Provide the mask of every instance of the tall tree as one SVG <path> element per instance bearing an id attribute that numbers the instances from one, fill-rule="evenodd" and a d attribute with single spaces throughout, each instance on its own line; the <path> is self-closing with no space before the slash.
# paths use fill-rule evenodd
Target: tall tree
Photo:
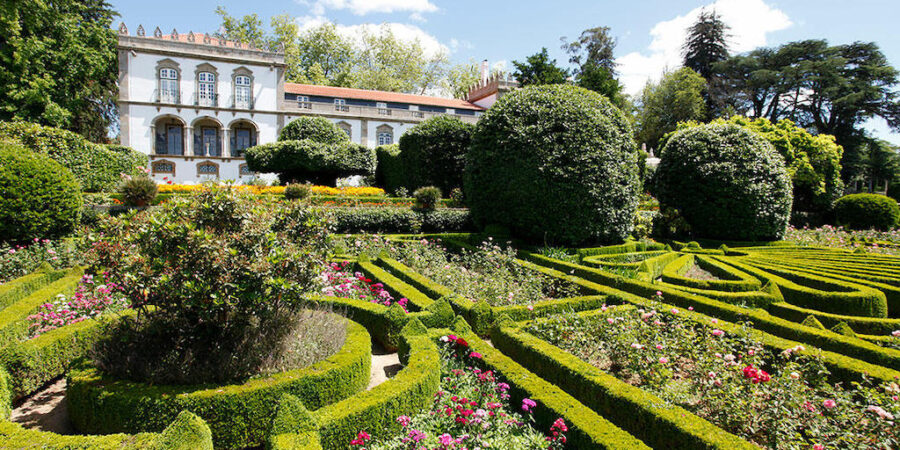
<path id="1" fill-rule="evenodd" d="M 387 24 L 383 24 L 375 33 L 365 28 L 362 34 L 360 47 L 354 72 L 354 87 L 360 88 L 423 94 L 428 90 L 436 87 L 446 71 L 447 55 L 443 50 L 427 57 L 421 42 L 417 39 L 410 41 L 405 41 L 398 38 Z"/>
<path id="2" fill-rule="evenodd" d="M 584 64 L 575 76 L 576 84 L 581 87 L 601 94 L 609 98 L 611 102 L 620 108 L 624 108 L 626 99 L 622 92 L 623 87 L 613 76 L 607 69 L 591 62 Z"/>
<path id="3" fill-rule="evenodd" d="M 713 74 L 713 65 L 728 58 L 728 32 L 729 28 L 715 11 L 708 11 L 704 9 L 700 13 L 695 23 L 688 28 L 686 40 L 682 47 L 682 53 L 684 60 L 684 66 L 690 68 L 701 75 L 705 80 L 710 80 Z"/>
<path id="4" fill-rule="evenodd" d="M 352 40 L 338 33 L 336 24 L 327 22 L 300 33 L 298 40 L 298 50 L 296 59 L 291 61 L 296 62 L 298 76 L 290 81 L 317 84 L 326 84 L 335 86 L 350 87 L 353 80 L 352 76 L 353 66 L 357 57 L 357 51 Z"/>
<path id="5" fill-rule="evenodd" d="M 559 84 L 565 83 L 569 74 L 567 70 L 561 68 L 556 65 L 556 60 L 550 60 L 547 48 L 545 46 L 540 52 L 527 57 L 525 62 L 513 61 L 513 64 L 516 70 L 513 75 L 521 86 L 534 85 Z"/>
<path id="6" fill-rule="evenodd" d="M 470 88 L 480 80 L 480 70 L 478 66 L 473 60 L 468 63 L 463 63 L 452 66 L 448 71 L 445 79 L 443 83 L 443 87 L 445 91 L 455 98 L 465 98 L 468 94 Z"/>
<path id="7" fill-rule="evenodd" d="M 579 67 L 576 73 L 589 64 L 606 70 L 613 78 L 616 74 L 616 64 L 614 56 L 614 50 L 617 44 L 617 39 L 611 36 L 609 27 L 602 26 L 584 30 L 576 41 L 568 42 L 566 37 L 561 38 L 561 48 L 570 55 L 569 62 Z"/>
<path id="8" fill-rule="evenodd" d="M 270 50 L 275 50 L 270 46 L 274 43 L 272 38 L 268 36 L 263 23 L 257 14 L 250 14 L 240 18 L 229 15 L 224 7 L 220 6 L 216 9 L 215 13 L 221 17 L 222 23 L 221 29 L 215 35 L 218 37 L 247 44 L 255 48 Z"/>
<path id="9" fill-rule="evenodd" d="M 105 0 L 17 0 L 3 2 L 0 14 L 0 120 L 24 120 L 68 129 L 79 133 L 94 141 L 104 141 L 107 137 L 109 128 L 116 118 L 117 78 L 116 35 L 110 27 L 113 19 L 117 14 Z"/>
<path id="10" fill-rule="evenodd" d="M 650 147 L 657 147 L 659 140 L 667 133 L 675 130 L 679 122 L 696 121 L 702 121 L 706 119 L 707 113 L 704 96 L 707 86 L 706 81 L 698 74 L 690 68 L 684 67 L 674 72 L 664 73 L 658 84 L 648 83 L 644 88 L 637 108 L 636 127 L 636 136 L 639 142 L 645 143 Z"/>

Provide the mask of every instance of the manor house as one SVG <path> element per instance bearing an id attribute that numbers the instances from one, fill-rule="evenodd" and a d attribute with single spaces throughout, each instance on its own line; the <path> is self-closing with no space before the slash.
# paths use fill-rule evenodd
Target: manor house
<path id="1" fill-rule="evenodd" d="M 370 147 L 395 143 L 404 132 L 418 123 L 436 115 L 451 115 L 467 122 L 476 122 L 482 112 L 507 91 L 515 87 L 515 82 L 499 77 L 487 78 L 486 63 L 482 66 L 482 79 L 465 100 L 368 90 L 290 83 L 285 82 L 284 53 L 259 50 L 242 43 L 229 41 L 205 34 L 164 33 L 157 27 L 149 36 L 141 25 L 132 35 L 123 23 L 118 31 L 120 142 L 148 155 L 152 177 L 158 181 L 165 179 L 180 183 L 196 183 L 210 178 L 245 182 L 256 176 L 246 165 L 242 154 L 247 147 L 275 141 L 281 129 L 292 120 L 305 115 L 323 116 L 336 123 L 354 141 Z"/>

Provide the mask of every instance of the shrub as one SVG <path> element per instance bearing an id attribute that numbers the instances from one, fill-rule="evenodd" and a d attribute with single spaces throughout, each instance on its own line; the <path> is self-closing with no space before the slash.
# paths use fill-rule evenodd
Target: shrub
<path id="1" fill-rule="evenodd" d="M 136 176 L 127 178 L 121 183 L 120 192 L 126 205 L 133 206 L 143 206 L 150 205 L 156 197 L 158 190 L 156 183 L 147 176 Z"/>
<path id="2" fill-rule="evenodd" d="M 337 144 L 350 142 L 349 135 L 325 117 L 316 117 L 304 116 L 294 120 L 284 127 L 278 137 L 278 141 L 301 140 L 310 140 L 316 142 L 327 144 Z"/>
<path id="3" fill-rule="evenodd" d="M 118 187 L 121 173 L 136 175 L 140 173 L 140 168 L 148 165 L 147 156 L 130 148 L 118 145 L 106 146 L 89 142 L 83 137 L 70 131 L 23 122 L 0 122 L 0 140 L 10 140 L 17 141 L 30 150 L 47 155 L 70 170 L 81 185 L 81 189 L 86 192 L 114 192 Z"/>
<path id="4" fill-rule="evenodd" d="M 739 240 L 774 240 L 783 237 L 789 221 L 792 201 L 791 184 L 783 159 L 768 142 L 757 134 L 736 125 L 703 125 L 680 131 L 670 138 L 663 151 L 657 173 L 658 192 L 661 209 L 667 207 L 678 209 L 697 237 Z"/>
<path id="5" fill-rule="evenodd" d="M 430 185 L 435 186 L 446 192 L 462 186 L 462 178 L 465 166 L 465 155 L 469 147 L 475 126 L 464 122 L 456 117 L 441 115 L 429 119 L 410 129 L 401 136 L 399 141 L 400 155 L 407 188 L 412 189 Z"/>
<path id="6" fill-rule="evenodd" d="M 286 186 L 284 190 L 284 198 L 291 200 L 304 200 L 310 197 L 312 188 L 310 184 L 291 184 Z"/>
<path id="7" fill-rule="evenodd" d="M 434 186 L 428 186 L 417 189 L 414 193 L 415 203 L 416 209 L 427 210 L 433 210 L 441 199 L 442 194 L 440 189 Z"/>
<path id="8" fill-rule="evenodd" d="M 835 142 L 834 136 L 824 134 L 814 135 L 787 119 L 774 123 L 765 118 L 752 119 L 737 115 L 727 120 L 719 118 L 710 123 L 717 124 L 734 124 L 757 133 L 769 142 L 785 160 L 792 181 L 793 191 L 793 211 L 827 212 L 843 191 L 844 185 L 841 179 L 841 161 L 843 148 Z M 678 130 L 700 126 L 698 122 L 692 121 L 678 124 Z M 663 138 L 663 143 L 675 133 L 673 132 Z"/>
<path id="9" fill-rule="evenodd" d="M 900 222 L 900 208 L 895 200 L 889 197 L 877 194 L 868 194 L 862 193 L 848 195 L 840 198 L 835 204 L 834 209 L 838 223 L 849 228 L 858 230 L 867 229 L 876 229 L 882 231 L 890 230 Z"/>
<path id="10" fill-rule="evenodd" d="M 47 156 L 31 152 L 18 145 L 0 144 L 0 241 L 11 241 L 16 242 L 39 238 L 53 238 L 70 233 L 78 222 L 83 201 L 81 191 L 77 181 L 70 171 Z"/>
<path id="11" fill-rule="evenodd" d="M 347 141 L 340 143 L 329 144 L 307 140 L 288 140 L 246 148 L 245 157 L 250 170 L 262 173 L 278 173 L 281 183 L 307 181 L 316 184 L 334 186 L 337 178 L 359 175 L 367 175 L 373 173 L 375 164 L 374 152 L 364 146 Z"/>
<path id="12" fill-rule="evenodd" d="M 465 206 L 465 200 L 463 191 L 459 188 L 455 188 L 451 190 L 449 195 L 450 201 L 448 206 L 456 208 L 461 208 Z"/>
<path id="13" fill-rule="evenodd" d="M 375 183 L 389 192 L 395 192 L 399 189 L 406 190 L 406 184 L 405 175 L 400 155 L 400 149 L 398 144 L 393 144 L 376 147 L 376 156 Z"/>
<path id="14" fill-rule="evenodd" d="M 468 155 L 464 190 L 476 224 L 483 226 L 494 224 L 508 227 L 513 233 L 525 238 L 561 244 L 579 244 L 590 241 L 621 241 L 631 232 L 639 187 L 636 147 L 627 117 L 601 95 L 573 86 L 556 85 L 523 88 L 503 97 L 479 120 Z"/>

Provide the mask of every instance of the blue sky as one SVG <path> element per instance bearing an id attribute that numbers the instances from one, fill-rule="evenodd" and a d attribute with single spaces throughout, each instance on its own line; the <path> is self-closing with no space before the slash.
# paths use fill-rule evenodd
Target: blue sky
<path id="1" fill-rule="evenodd" d="M 545 46 L 561 64 L 567 61 L 559 46 L 561 36 L 575 37 L 584 29 L 596 26 L 609 26 L 618 40 L 616 51 L 622 80 L 628 92 L 637 92 L 648 78 L 657 78 L 664 68 L 677 66 L 684 27 L 691 23 L 700 7 L 712 5 L 732 28 L 732 48 L 738 52 L 802 39 L 823 38 L 834 44 L 856 41 L 875 41 L 893 66 L 900 68 L 900 40 L 896 39 L 897 21 L 900 17 L 900 0 L 780 0 L 717 0 L 713 1 L 657 0 L 610 1 L 604 0 L 541 1 L 411 0 L 308 0 L 258 1 L 110 0 L 132 32 L 141 24 L 150 32 L 158 25 L 166 34 L 174 28 L 181 32 L 211 32 L 220 26 L 214 11 L 221 4 L 233 15 L 256 13 L 266 22 L 272 15 L 286 13 L 296 17 L 302 26 L 313 26 L 326 20 L 336 22 L 347 35 L 357 33 L 361 25 L 389 23 L 397 35 L 421 41 L 428 51 L 446 50 L 454 62 L 479 61 L 486 59 L 493 65 L 510 67 L 511 60 L 521 60 Z M 888 132 L 885 124 L 875 121 L 868 126 L 881 137 L 900 145 L 900 134 Z"/>

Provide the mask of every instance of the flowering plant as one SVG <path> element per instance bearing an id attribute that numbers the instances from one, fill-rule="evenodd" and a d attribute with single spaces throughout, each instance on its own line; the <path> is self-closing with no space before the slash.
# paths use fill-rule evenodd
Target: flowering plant
<path id="1" fill-rule="evenodd" d="M 81 262 L 80 252 L 72 245 L 60 240 L 54 241 L 36 238 L 28 245 L 0 246 L 0 284 L 28 274 L 37 269 L 41 264 L 46 263 L 55 269 L 71 267 Z"/>
<path id="2" fill-rule="evenodd" d="M 895 230 L 884 232 L 873 230 L 846 230 L 841 227 L 826 225 L 816 229 L 789 227 L 784 239 L 805 246 L 814 246 L 840 248 L 850 250 L 860 250 L 872 253 L 878 253 L 896 255 L 900 255 L 900 230 Z"/>
<path id="3" fill-rule="evenodd" d="M 121 311 L 127 308 L 131 305 L 122 292 L 122 287 L 109 280 L 109 273 L 103 272 L 103 284 L 95 283 L 94 276 L 87 274 L 83 276 L 75 292 L 67 298 L 64 294 L 60 294 L 51 302 L 43 304 L 35 314 L 29 316 L 31 335 L 34 337 L 51 330 L 96 317 L 102 314 Z"/>
<path id="4" fill-rule="evenodd" d="M 523 399 L 520 412 L 516 412 L 509 393 L 510 386 L 502 381 L 490 370 L 482 370 L 476 366 L 481 355 L 473 351 L 465 339 L 452 335 L 442 336 L 440 347 L 442 366 L 441 388 L 435 395 L 431 408 L 414 416 L 400 415 L 396 420 L 402 431 L 394 436 L 373 440 L 364 430 L 350 443 L 351 447 L 384 450 L 454 449 L 497 448 L 533 449 L 562 448 L 568 427 L 560 417 L 552 426 L 548 436 L 544 436 L 533 427 L 530 412 L 537 404 L 531 399 Z"/>
<path id="5" fill-rule="evenodd" d="M 406 311 L 408 301 L 405 297 L 395 301 L 392 295 L 384 287 L 383 283 L 377 283 L 360 272 L 351 273 L 348 268 L 351 263 L 347 261 L 331 263 L 321 275 L 325 286 L 322 291 L 325 295 L 362 300 L 389 306 L 395 303 L 399 305 Z"/>

